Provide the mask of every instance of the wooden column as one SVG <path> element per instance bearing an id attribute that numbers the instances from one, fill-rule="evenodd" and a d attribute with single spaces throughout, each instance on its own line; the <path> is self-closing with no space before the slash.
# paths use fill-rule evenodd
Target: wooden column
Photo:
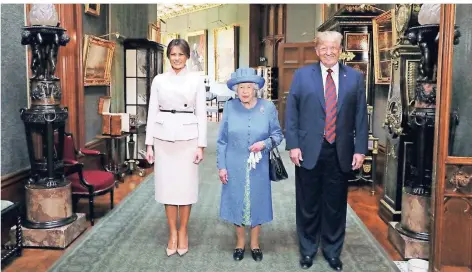
<path id="1" fill-rule="evenodd" d="M 58 61 L 57 76 L 61 79 L 62 101 L 63 106 L 68 107 L 69 113 L 68 121 L 66 126 L 66 130 L 74 135 L 76 148 L 84 147 L 85 143 L 84 89 L 83 80 L 83 41 L 82 18 L 82 10 L 80 4 L 56 4 L 58 14 L 60 18 L 61 27 L 66 29 L 71 41 L 64 47 L 60 48 Z"/>

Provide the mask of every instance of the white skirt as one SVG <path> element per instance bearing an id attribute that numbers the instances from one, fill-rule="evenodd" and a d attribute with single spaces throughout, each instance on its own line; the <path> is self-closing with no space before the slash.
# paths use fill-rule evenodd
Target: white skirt
<path id="1" fill-rule="evenodd" d="M 198 146 L 197 139 L 185 141 L 177 141 L 173 142 L 161 140 L 154 138 L 154 153 L 155 161 L 154 165 L 155 185 L 155 200 L 160 203 L 174 205 L 187 205 L 196 203 L 198 199 L 198 187 L 199 183 L 198 170 L 198 165 L 193 162 L 195 158 L 195 153 Z"/>

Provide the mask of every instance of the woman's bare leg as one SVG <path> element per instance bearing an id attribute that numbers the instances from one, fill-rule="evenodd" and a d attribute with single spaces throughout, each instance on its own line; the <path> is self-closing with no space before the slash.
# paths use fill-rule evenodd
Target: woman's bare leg
<path id="1" fill-rule="evenodd" d="M 190 215 L 192 205 L 181 205 L 179 206 L 179 210 L 180 224 L 178 234 L 179 237 L 178 242 L 178 248 L 183 249 L 189 248 L 188 247 L 188 223 Z"/>
<path id="2" fill-rule="evenodd" d="M 167 249 L 177 249 L 178 237 L 177 224 L 178 206 L 174 205 L 165 205 L 165 209 L 169 228 L 169 237 Z"/>

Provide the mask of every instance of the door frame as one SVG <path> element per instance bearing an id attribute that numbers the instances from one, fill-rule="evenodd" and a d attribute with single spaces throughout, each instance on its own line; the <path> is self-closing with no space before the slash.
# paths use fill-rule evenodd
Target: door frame
<path id="1" fill-rule="evenodd" d="M 430 259 L 430 271 L 438 272 L 441 271 L 454 271 L 448 269 L 461 269 L 461 265 L 446 267 L 443 258 L 443 244 L 445 237 L 444 233 L 446 232 L 445 223 L 446 204 L 449 199 L 466 199 L 472 197 L 469 193 L 464 194 L 460 192 L 450 192 L 447 187 L 447 167 L 454 166 L 459 166 L 472 165 L 472 157 L 458 157 L 449 155 L 449 130 L 453 89 L 452 83 L 453 79 L 454 38 L 455 17 L 456 4 L 441 4 L 441 11 L 439 37 L 438 64 L 438 77 L 437 86 L 438 90 L 436 98 L 436 123 L 434 137 L 433 175 L 431 213 L 432 237 L 430 245 L 431 258 Z M 468 254 L 460 249 L 457 250 L 463 254 Z M 469 226 L 472 231 L 472 226 Z"/>

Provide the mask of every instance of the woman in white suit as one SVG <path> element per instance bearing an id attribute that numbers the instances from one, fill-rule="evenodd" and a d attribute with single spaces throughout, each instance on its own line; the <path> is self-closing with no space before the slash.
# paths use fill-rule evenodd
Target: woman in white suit
<path id="1" fill-rule="evenodd" d="M 164 204 L 169 227 L 169 239 L 166 251 L 168 257 L 177 253 L 182 257 L 188 250 L 188 237 L 187 226 L 192 204 L 196 203 L 198 198 L 198 165 L 203 159 L 204 148 L 207 144 L 206 134 L 207 126 L 206 105 L 204 81 L 197 75 L 190 73 L 186 67 L 187 60 L 190 56 L 190 49 L 188 43 L 182 39 L 174 39 L 169 43 L 166 53 L 172 67 L 170 71 L 156 76 L 152 82 L 148 115 L 146 138 L 147 152 L 146 157 L 149 162 L 154 163 L 155 185 L 155 198 L 157 202 Z M 178 214 L 180 218 L 180 228 L 177 229 Z"/>

